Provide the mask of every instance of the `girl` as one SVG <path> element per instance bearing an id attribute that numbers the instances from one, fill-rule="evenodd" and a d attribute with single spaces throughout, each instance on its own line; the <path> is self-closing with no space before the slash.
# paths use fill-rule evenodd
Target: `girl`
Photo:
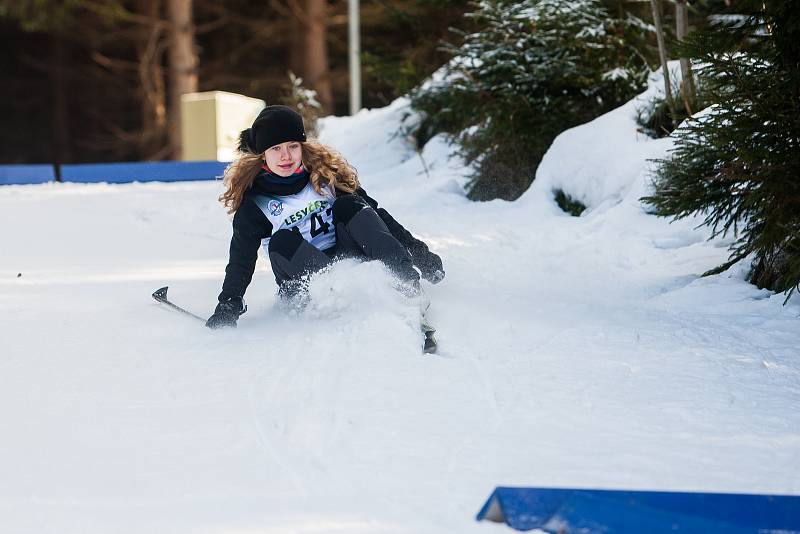
<path id="1" fill-rule="evenodd" d="M 304 289 L 302 277 L 330 265 L 335 257 L 354 256 L 383 261 L 411 294 L 419 293 L 419 270 L 425 279 L 437 284 L 444 276 L 442 261 L 423 242 L 415 238 L 361 189 L 355 170 L 336 152 L 312 140 L 307 140 L 301 115 L 286 106 L 268 106 L 256 118 L 251 128 L 241 132 L 239 147 L 241 155 L 226 171 L 224 179 L 226 190 L 219 199 L 234 215 L 229 264 L 215 311 L 205 324 L 210 328 L 236 326 L 238 317 L 247 310 L 243 297 L 254 271 L 259 246 L 263 246 L 269 259 L 282 298 L 291 298 Z"/>

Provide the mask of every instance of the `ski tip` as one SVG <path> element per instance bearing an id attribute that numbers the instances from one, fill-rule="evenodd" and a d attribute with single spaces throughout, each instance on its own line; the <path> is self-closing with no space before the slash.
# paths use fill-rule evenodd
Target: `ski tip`
<path id="1" fill-rule="evenodd" d="M 158 301 L 162 301 L 167 299 L 167 296 L 168 286 L 164 286 L 164 287 L 158 289 L 152 293 L 152 297 L 156 300 Z"/>

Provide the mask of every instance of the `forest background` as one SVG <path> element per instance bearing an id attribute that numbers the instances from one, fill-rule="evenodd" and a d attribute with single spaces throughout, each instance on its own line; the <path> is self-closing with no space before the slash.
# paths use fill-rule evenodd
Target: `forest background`
<path id="1" fill-rule="evenodd" d="M 180 154 L 179 105 L 180 93 L 217 90 L 239 93 L 277 104 L 290 93 L 289 71 L 303 78 L 305 86 L 316 91 L 324 114 L 348 114 L 347 2 L 343 0 L 266 0 L 259 2 L 236 0 L 0 0 L 1 55 L 0 108 L 4 125 L 0 147 L 0 163 L 70 163 L 178 159 Z M 414 87 L 449 60 L 442 41 L 457 46 L 463 37 L 451 30 L 455 27 L 468 32 L 473 21 L 464 15 L 476 6 L 467 0 L 363 0 L 360 4 L 364 108 L 383 106 Z M 617 17 L 629 12 L 649 21 L 650 1 L 606 0 L 602 4 Z M 670 6 L 664 6 L 665 25 L 670 26 Z M 653 68 L 657 66 L 657 56 L 652 52 Z M 650 43 L 655 51 L 655 34 Z"/>
<path id="2" fill-rule="evenodd" d="M 730 261 L 705 274 L 715 274 L 742 260 L 752 261 L 749 279 L 760 287 L 791 293 L 800 287 L 800 157 L 800 9 L 796 2 L 773 0 L 479 0 L 364 0 L 360 2 L 363 107 L 381 107 L 406 94 L 421 117 L 415 131 L 402 131 L 420 147 L 435 134 L 443 133 L 456 143 L 472 172 L 466 193 L 472 200 L 516 199 L 527 189 L 545 152 L 557 135 L 623 104 L 641 91 L 650 72 L 662 67 L 666 97 L 639 112 L 639 132 L 655 137 L 670 135 L 677 143 L 669 158 L 659 162 L 653 195 L 643 199 L 658 216 L 678 218 L 700 213 L 716 235 L 734 234 Z M 349 97 L 346 0 L 0 0 L 1 54 L 0 111 L 3 121 L 0 163 L 70 163 L 180 159 L 180 95 L 214 90 L 238 93 L 273 103 L 290 103 L 293 74 L 303 78 L 305 88 L 315 91 L 322 115 L 347 113 Z M 577 216 L 586 206 L 554 191 L 558 205 Z M 680 74 L 672 90 L 666 60 L 682 56 Z M 422 83 L 443 66 L 438 81 Z M 696 89 L 689 58 L 699 70 Z"/>
<path id="3" fill-rule="evenodd" d="M 230 91 L 278 104 L 289 92 L 289 70 L 304 79 L 305 87 L 316 90 L 324 114 L 348 114 L 347 1 L 338 0 L 266 0 L 259 2 L 235 0 L 0 0 L 0 23 L 2 42 L 0 95 L 3 122 L 0 163 L 67 163 L 177 159 L 180 153 L 179 106 L 180 93 L 217 90 Z M 399 1 L 365 0 L 360 4 L 363 73 L 363 104 L 366 108 L 386 105 L 446 61 L 438 47 L 448 28 L 460 20 L 468 5 L 465 0 Z"/>

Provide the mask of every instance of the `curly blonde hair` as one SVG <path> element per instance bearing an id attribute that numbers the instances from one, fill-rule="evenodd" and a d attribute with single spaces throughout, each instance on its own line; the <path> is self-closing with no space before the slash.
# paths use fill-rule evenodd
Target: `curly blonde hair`
<path id="1" fill-rule="evenodd" d="M 340 153 L 314 140 L 309 140 L 301 144 L 303 165 L 310 175 L 310 182 L 317 193 L 335 196 L 336 189 L 347 193 L 354 193 L 360 186 L 356 169 L 351 166 Z M 228 166 L 224 172 L 223 183 L 226 189 L 224 193 L 219 197 L 219 201 L 228 209 L 228 214 L 233 214 L 239 209 L 245 193 L 251 188 L 264 163 L 263 154 L 253 154 L 249 152 L 241 152 L 240 157 Z"/>

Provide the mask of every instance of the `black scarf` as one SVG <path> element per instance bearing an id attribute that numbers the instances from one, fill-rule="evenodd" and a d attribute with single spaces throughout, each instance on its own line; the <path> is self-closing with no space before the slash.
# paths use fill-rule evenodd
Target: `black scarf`
<path id="1" fill-rule="evenodd" d="M 283 196 L 296 194 L 303 190 L 309 183 L 309 173 L 305 168 L 301 168 L 301 170 L 287 177 L 282 177 L 272 172 L 265 169 L 261 171 L 254 181 L 252 188 L 256 193 L 270 196 L 272 195 Z"/>

